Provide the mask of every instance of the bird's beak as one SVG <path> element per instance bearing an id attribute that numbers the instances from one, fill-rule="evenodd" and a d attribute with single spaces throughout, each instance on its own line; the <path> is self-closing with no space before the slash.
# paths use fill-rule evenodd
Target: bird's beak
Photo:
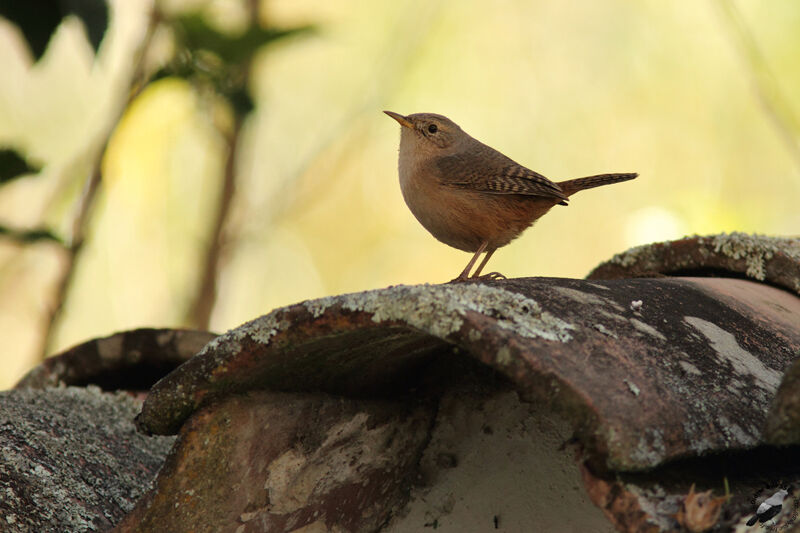
<path id="1" fill-rule="evenodd" d="M 400 114 L 390 111 L 384 111 L 384 113 L 394 119 L 403 126 L 414 129 L 413 123 L 404 116 Z"/>

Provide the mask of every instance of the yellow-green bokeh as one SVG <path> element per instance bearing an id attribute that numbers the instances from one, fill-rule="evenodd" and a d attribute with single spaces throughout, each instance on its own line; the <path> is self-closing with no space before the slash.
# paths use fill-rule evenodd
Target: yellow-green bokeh
<path id="1" fill-rule="evenodd" d="M 695 233 L 742 231 L 781 235 L 799 233 L 800 166 L 765 107 L 721 2 L 537 1 L 339 2 L 267 1 L 262 18 L 279 26 L 313 22 L 320 28 L 314 36 L 286 41 L 260 54 L 252 69 L 252 91 L 259 107 L 246 123 L 238 163 L 240 179 L 229 229 L 236 235 L 224 258 L 212 328 L 222 331 L 278 307 L 304 299 L 401 283 L 436 283 L 452 279 L 463 267 L 469 256 L 438 243 L 415 221 L 402 202 L 397 179 L 398 125 L 380 112 L 385 108 L 404 113 L 431 111 L 448 115 L 472 135 L 554 180 L 605 172 L 640 172 L 636 181 L 580 193 L 567 208 L 557 208 L 493 258 L 490 267 L 509 276 L 584 276 L 595 264 L 630 246 Z M 182 326 L 216 211 L 225 147 L 207 104 L 185 82 L 167 79 L 148 87 L 131 106 L 114 132 L 103 166 L 105 184 L 94 213 L 93 226 L 57 336 L 58 348 L 134 326 Z M 7 73 L 0 83 L 0 140 L 23 138 L 23 145 L 48 163 L 43 176 L 0 188 L 1 218 L 24 225 L 44 218 L 63 231 L 70 207 L 49 190 L 85 167 L 80 151 L 91 148 L 125 81 L 132 52 L 143 27 L 146 2 L 118 2 L 110 37 L 95 65 L 76 25 L 66 27 L 40 66 L 26 67 L 8 30 L 0 27 L 0 69 Z M 33 361 L 59 258 L 55 251 L 41 247 L 26 251 L 0 242 L 0 332 L 6 340 L 0 386 L 10 386 Z M 795 116 L 800 113 L 799 3 L 743 0 L 734 3 Z M 237 2 L 219 2 L 213 8 L 223 14 Z"/>

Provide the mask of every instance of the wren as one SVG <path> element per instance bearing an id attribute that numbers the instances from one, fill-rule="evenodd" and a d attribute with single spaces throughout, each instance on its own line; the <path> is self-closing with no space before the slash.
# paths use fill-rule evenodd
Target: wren
<path id="1" fill-rule="evenodd" d="M 399 178 L 403 198 L 414 216 L 436 239 L 448 245 L 474 254 L 465 268 L 453 281 L 505 278 L 501 273 L 494 272 L 480 276 L 483 268 L 497 249 L 508 244 L 556 205 L 565 205 L 572 194 L 585 189 L 631 180 L 637 177 L 637 173 L 602 174 L 559 182 L 555 182 L 517 163 L 505 155 L 473 138 L 447 117 L 432 113 L 418 113 L 405 116 L 391 111 L 383 111 L 402 125 L 399 152 Z M 470 272 L 480 255 L 485 252 L 485 257 L 471 277 Z"/>

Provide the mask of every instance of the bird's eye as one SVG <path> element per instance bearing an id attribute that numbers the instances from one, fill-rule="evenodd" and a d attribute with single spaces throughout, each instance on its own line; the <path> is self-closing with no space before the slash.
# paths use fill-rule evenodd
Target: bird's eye
<path id="1" fill-rule="evenodd" d="M 427 129 L 428 129 L 429 133 L 433 134 L 437 132 L 438 130 L 438 126 L 437 128 L 436 124 L 430 124 Z"/>

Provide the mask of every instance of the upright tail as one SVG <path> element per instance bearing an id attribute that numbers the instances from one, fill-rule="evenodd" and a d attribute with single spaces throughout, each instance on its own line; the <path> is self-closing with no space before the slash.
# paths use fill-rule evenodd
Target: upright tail
<path id="1" fill-rule="evenodd" d="M 568 197 L 579 191 L 605 185 L 631 180 L 637 177 L 638 173 L 616 173 L 614 174 L 604 174 L 575 179 L 559 182 L 557 184 L 562 190 L 564 195 Z"/>

